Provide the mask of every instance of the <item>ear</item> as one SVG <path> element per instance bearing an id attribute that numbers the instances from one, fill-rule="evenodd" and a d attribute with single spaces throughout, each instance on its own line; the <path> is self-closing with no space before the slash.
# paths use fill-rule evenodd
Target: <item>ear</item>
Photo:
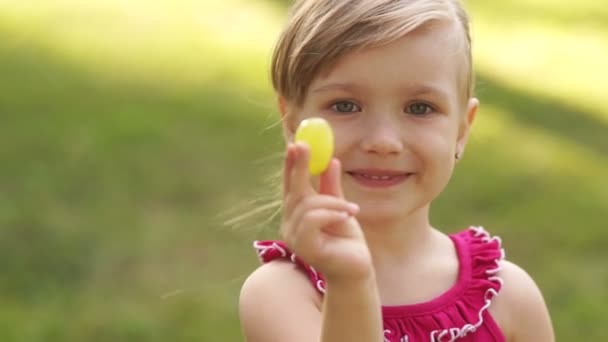
<path id="1" fill-rule="evenodd" d="M 280 112 L 283 131 L 283 135 L 287 143 L 288 142 L 293 142 L 294 137 L 295 133 L 294 120 L 294 116 L 292 106 L 288 102 L 283 96 L 278 96 L 278 107 Z"/>
<path id="2" fill-rule="evenodd" d="M 466 115 L 461 122 L 458 136 L 456 154 L 462 156 L 470 133 L 471 128 L 475 119 L 479 105 L 479 100 L 476 98 L 470 98 L 467 105 Z"/>

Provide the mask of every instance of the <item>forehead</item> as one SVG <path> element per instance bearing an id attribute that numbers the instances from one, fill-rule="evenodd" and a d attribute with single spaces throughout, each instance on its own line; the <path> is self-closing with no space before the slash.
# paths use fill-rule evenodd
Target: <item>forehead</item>
<path id="1" fill-rule="evenodd" d="M 430 22 L 403 37 L 386 45 L 365 49 L 347 54 L 338 60 L 331 68 L 314 79 L 310 87 L 311 91 L 328 84 L 335 83 L 348 83 L 363 84 L 377 88 L 407 87 L 417 84 L 424 84 L 455 96 L 459 89 L 459 77 L 464 72 L 465 64 L 464 38 L 462 30 L 453 21 Z"/>

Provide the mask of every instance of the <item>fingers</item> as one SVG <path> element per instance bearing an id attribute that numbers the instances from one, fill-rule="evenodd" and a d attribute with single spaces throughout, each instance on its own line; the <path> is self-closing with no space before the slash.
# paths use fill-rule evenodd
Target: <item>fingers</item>
<path id="1" fill-rule="evenodd" d="M 284 190 L 284 214 L 289 215 L 298 202 L 307 195 L 314 193 L 311 183 L 311 177 L 308 169 L 309 153 L 309 149 L 307 145 L 303 144 L 290 144 L 288 145 L 284 174 L 284 182 L 283 186 Z"/>
<path id="2" fill-rule="evenodd" d="M 342 173 L 340 160 L 332 158 L 329 165 L 327 170 L 320 175 L 319 182 L 319 193 L 324 194 L 335 196 L 339 198 L 344 198 L 341 183 L 341 173 Z"/>
<path id="3" fill-rule="evenodd" d="M 319 250 L 323 238 L 321 231 L 323 227 L 338 226 L 347 221 L 351 215 L 344 211 L 339 211 L 321 208 L 317 208 L 306 212 L 302 217 L 299 223 L 300 229 L 287 235 L 287 241 L 288 245 L 294 246 L 296 250 Z"/>
<path id="4" fill-rule="evenodd" d="M 290 193 L 293 193 L 297 197 L 306 194 L 311 188 L 311 178 L 308 167 L 310 155 L 309 147 L 305 144 L 299 143 L 295 143 L 295 161 L 294 163 L 290 181 Z"/>
<path id="5" fill-rule="evenodd" d="M 281 233 L 286 240 L 293 238 L 298 235 L 300 230 L 314 230 L 318 231 L 325 227 L 317 226 L 311 226 L 311 222 L 307 222 L 307 215 L 312 212 L 315 212 L 319 210 L 336 212 L 337 213 L 344 213 L 348 217 L 355 216 L 359 211 L 358 205 L 346 201 L 333 196 L 325 195 L 315 195 L 303 198 L 294 208 L 291 212 L 285 214 L 283 220 L 283 225 L 281 229 Z"/>
<path id="6" fill-rule="evenodd" d="M 298 143 L 294 144 L 290 143 L 287 147 L 284 175 L 284 218 L 292 221 L 297 222 L 306 211 L 316 208 L 322 208 L 326 209 L 346 212 L 350 215 L 355 215 L 359 209 L 357 205 L 344 200 L 341 184 L 341 165 L 338 159 L 333 158 L 330 162 L 328 168 L 320 177 L 320 196 L 312 189 L 310 173 L 308 167 L 310 153 L 308 145 Z"/>
<path id="7" fill-rule="evenodd" d="M 291 214 L 289 219 L 298 223 L 307 212 L 318 209 L 323 209 L 344 212 L 351 216 L 357 215 L 359 208 L 357 204 L 329 195 L 316 195 L 307 197 L 300 201 Z"/>

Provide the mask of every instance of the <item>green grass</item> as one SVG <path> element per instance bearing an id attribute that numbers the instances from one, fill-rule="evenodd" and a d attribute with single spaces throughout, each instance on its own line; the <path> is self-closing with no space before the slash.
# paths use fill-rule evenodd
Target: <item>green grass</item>
<path id="1" fill-rule="evenodd" d="M 270 51 L 284 12 L 281 2 L 214 1 L 142 2 L 64 0 L 42 4 L 32 1 L 0 2 L 0 270 L 0 341 L 240 341 L 236 308 L 239 286 L 258 261 L 250 247 L 251 240 L 271 235 L 276 228 L 269 224 L 229 228 L 221 222 L 244 209 L 241 204 L 273 192 L 264 180 L 280 165 L 281 137 L 267 74 Z M 503 3 L 470 2 L 475 27 L 478 92 L 482 105 L 472 140 L 450 186 L 436 204 L 432 220 L 449 232 L 476 223 L 503 237 L 508 257 L 526 268 L 538 282 L 548 302 L 559 340 L 601 340 L 608 299 L 605 243 L 608 235 L 603 218 L 608 208 L 608 106 L 605 102 L 607 70 L 599 66 L 608 58 L 606 10 L 592 1 L 580 1 L 574 9 L 562 1 L 535 0 Z"/>

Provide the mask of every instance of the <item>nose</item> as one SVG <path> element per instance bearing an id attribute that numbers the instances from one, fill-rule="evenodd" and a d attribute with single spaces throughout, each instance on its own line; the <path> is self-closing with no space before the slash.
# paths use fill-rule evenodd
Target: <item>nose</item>
<path id="1" fill-rule="evenodd" d="M 366 152 L 381 155 L 385 155 L 398 154 L 402 152 L 404 147 L 402 137 L 398 123 L 394 122 L 389 118 L 384 118 L 380 116 L 376 116 L 367 121 L 364 128 L 364 136 L 361 143 L 362 147 Z"/>

